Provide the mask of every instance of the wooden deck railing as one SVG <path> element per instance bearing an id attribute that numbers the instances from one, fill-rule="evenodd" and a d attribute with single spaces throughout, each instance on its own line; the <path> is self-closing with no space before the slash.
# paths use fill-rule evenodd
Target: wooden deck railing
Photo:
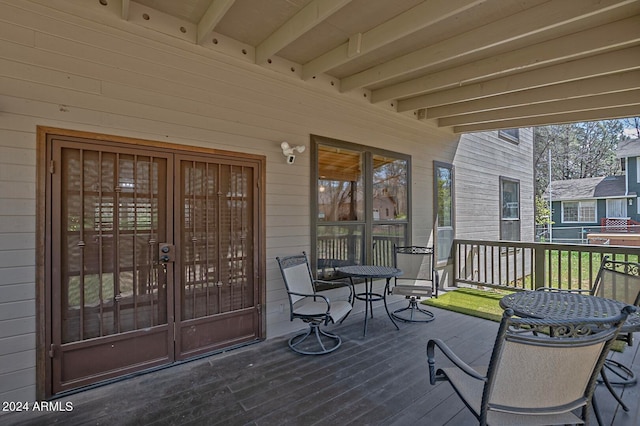
<path id="1" fill-rule="evenodd" d="M 364 248 L 364 241 L 361 235 L 356 234 L 352 235 L 330 236 L 317 237 L 317 279 L 333 279 L 341 276 L 335 274 L 337 268 L 341 266 L 357 264 L 365 262 L 363 258 Z M 404 245 L 404 237 L 374 235 L 373 240 L 372 261 L 374 265 L 387 266 L 393 266 L 394 262 L 394 245 Z"/>
<path id="2" fill-rule="evenodd" d="M 529 290 L 547 286 L 568 289 L 590 289 L 599 269 L 602 259 L 605 255 L 617 260 L 640 262 L 640 248 L 630 247 L 545 243 L 531 243 L 502 241 L 454 240 L 454 285 L 464 284 L 503 289 L 520 289 Z"/>

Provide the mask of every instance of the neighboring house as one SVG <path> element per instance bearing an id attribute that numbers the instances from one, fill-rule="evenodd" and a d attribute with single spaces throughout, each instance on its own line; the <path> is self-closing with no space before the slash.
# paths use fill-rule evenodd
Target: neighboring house
<path id="1" fill-rule="evenodd" d="M 620 159 L 624 175 L 553 181 L 543 196 L 548 200 L 551 193 L 553 226 L 552 233 L 552 241 L 581 242 L 590 241 L 594 243 L 603 242 L 613 243 L 617 236 L 611 237 L 609 233 L 629 233 L 640 232 L 640 197 L 640 168 L 640 141 L 636 139 L 620 142 L 616 155 Z"/>
<path id="2" fill-rule="evenodd" d="M 462 136 L 454 157 L 456 186 L 455 190 L 456 206 L 455 210 L 456 238 L 492 240 L 506 240 L 530 242 L 534 240 L 534 212 L 533 143 L 533 128 L 524 128 L 515 133 L 511 130 L 509 138 L 503 136 L 503 132 L 488 132 L 467 134 Z"/>
<path id="3" fill-rule="evenodd" d="M 455 202 L 454 215 L 455 237 L 459 240 L 517 241 L 534 242 L 534 211 L 533 144 L 533 128 L 522 128 L 510 129 L 506 136 L 503 131 L 475 133 L 463 135 L 458 145 L 453 163 L 455 167 Z M 517 256 L 517 263 L 529 271 L 531 267 L 530 259 L 518 250 L 486 255 L 493 263 L 493 270 L 501 272 L 501 277 L 506 278 L 511 273 L 506 265 L 512 264 Z M 436 245 L 439 260 L 443 258 L 451 237 L 447 227 L 441 227 L 438 220 L 434 233 L 438 237 Z M 478 279 L 479 265 L 474 265 L 473 256 L 464 261 L 464 266 L 457 265 L 460 275 L 472 279 Z M 441 272 L 441 282 L 445 285 L 452 284 L 446 269 Z M 482 259 L 485 253 L 478 253 Z M 476 250 L 486 250 L 478 246 Z M 468 256 L 474 255 L 469 251 Z"/>

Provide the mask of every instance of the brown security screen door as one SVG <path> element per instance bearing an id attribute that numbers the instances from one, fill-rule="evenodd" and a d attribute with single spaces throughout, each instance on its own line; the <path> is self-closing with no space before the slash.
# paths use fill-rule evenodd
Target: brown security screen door
<path id="1" fill-rule="evenodd" d="M 199 153 L 195 156 L 177 151 L 78 139 L 49 136 L 47 148 L 50 158 L 50 181 L 48 201 L 51 221 L 47 231 L 50 239 L 47 302 L 51 315 L 47 341 L 51 363 L 48 393 L 53 394 L 259 338 L 261 334 L 257 249 L 258 208 L 257 197 L 258 168 L 255 161 Z"/>
<path id="2" fill-rule="evenodd" d="M 257 186 L 255 170 L 246 164 L 235 162 L 204 162 L 201 156 L 193 157 L 180 156 L 178 160 L 179 168 L 179 183 L 176 200 L 179 207 L 179 231 L 176 243 L 179 248 L 180 257 L 178 278 L 179 284 L 176 296 L 177 304 L 178 333 L 176 337 L 179 359 L 255 338 L 258 328 L 256 277 L 253 272 L 257 263 L 253 251 L 256 210 L 254 192 Z"/>

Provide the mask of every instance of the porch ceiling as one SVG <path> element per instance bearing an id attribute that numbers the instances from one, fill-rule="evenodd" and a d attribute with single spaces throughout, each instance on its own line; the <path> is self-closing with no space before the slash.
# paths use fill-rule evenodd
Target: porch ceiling
<path id="1" fill-rule="evenodd" d="M 149 29 L 180 39 L 179 47 L 217 51 L 325 88 L 387 109 L 392 113 L 407 114 L 442 127 L 450 127 L 456 133 L 635 116 L 640 115 L 640 0 L 267 0 L 57 0 L 30 0 L 87 17 L 100 25 L 116 26 L 122 30 L 149 35 Z"/>

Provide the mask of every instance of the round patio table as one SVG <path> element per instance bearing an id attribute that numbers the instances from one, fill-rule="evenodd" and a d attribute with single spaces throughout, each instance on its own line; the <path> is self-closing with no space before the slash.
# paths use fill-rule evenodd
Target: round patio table
<path id="1" fill-rule="evenodd" d="M 361 293 L 356 293 L 355 296 L 357 299 L 365 301 L 365 316 L 363 337 L 366 336 L 369 314 L 373 319 L 373 301 L 377 301 L 382 300 L 388 316 L 398 331 L 399 328 L 389 311 L 386 300 L 386 295 L 388 291 L 391 278 L 402 275 L 402 271 L 397 268 L 383 266 L 369 265 L 352 265 L 350 266 L 339 267 L 339 271 L 349 276 L 352 282 L 354 277 L 364 278 L 365 282 L 365 291 Z M 373 292 L 373 280 L 385 278 L 386 282 L 385 287 L 382 294 Z"/>
<path id="2" fill-rule="evenodd" d="M 559 291 L 523 291 L 504 296 L 500 301 L 500 305 L 503 309 L 511 308 L 515 314 L 522 317 L 539 318 L 566 319 L 597 317 L 608 317 L 618 315 L 626 304 L 619 301 L 589 295 Z M 640 313 L 636 312 L 628 317 L 621 331 L 624 332 L 640 331 Z"/>

